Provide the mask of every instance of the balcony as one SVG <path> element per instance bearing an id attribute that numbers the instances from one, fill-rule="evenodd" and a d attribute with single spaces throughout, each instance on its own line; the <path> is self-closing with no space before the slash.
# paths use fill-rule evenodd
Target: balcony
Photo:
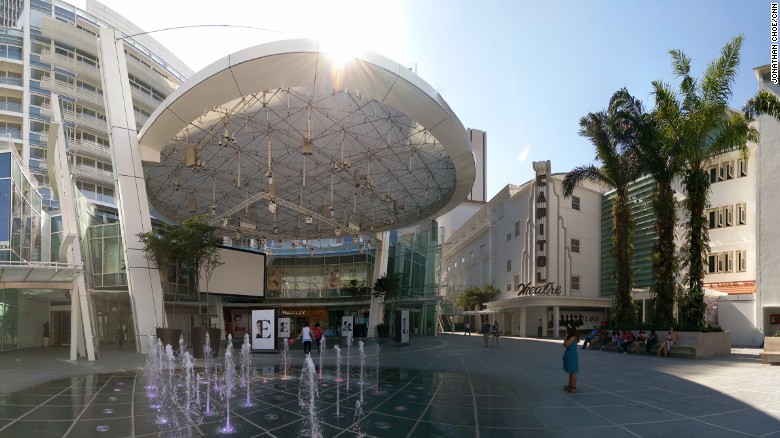
<path id="1" fill-rule="evenodd" d="M 114 182 L 113 176 L 113 172 L 104 171 L 90 166 L 78 165 L 73 165 L 71 168 L 73 175 L 78 179 L 104 185 L 113 186 Z"/>
<path id="2" fill-rule="evenodd" d="M 41 32 L 43 35 L 53 39 L 67 44 L 71 46 L 85 51 L 89 53 L 97 53 L 98 47 L 98 41 L 97 37 L 77 28 L 73 25 L 61 22 L 50 16 L 44 16 L 42 21 Z"/>
<path id="3" fill-rule="evenodd" d="M 66 121 L 74 123 L 79 126 L 89 128 L 104 135 L 108 133 L 107 124 L 106 120 L 80 113 L 77 113 L 71 110 L 63 110 L 64 117 Z M 41 104 L 41 113 L 50 117 L 52 116 L 52 111 L 50 105 L 46 104 Z"/>
<path id="4" fill-rule="evenodd" d="M 50 76 L 44 76 L 41 80 L 41 87 L 45 89 L 59 94 L 63 94 L 75 98 L 78 102 L 91 104 L 88 106 L 103 109 L 104 107 L 103 94 L 99 93 L 79 87 L 69 83 L 55 79 Z"/>
<path id="5" fill-rule="evenodd" d="M 162 102 L 143 92 L 138 90 L 131 87 L 133 101 L 136 105 L 145 109 L 150 113 L 154 111 Z"/>
<path id="6" fill-rule="evenodd" d="M 110 162 L 112 158 L 110 149 L 107 147 L 91 141 L 76 139 L 68 139 L 68 147 L 79 155 L 97 159 L 103 161 Z"/>
<path id="7" fill-rule="evenodd" d="M 50 50 L 43 50 L 41 53 L 41 60 L 49 65 L 64 68 L 77 74 L 81 74 L 89 77 L 95 80 L 99 81 L 101 80 L 99 68 L 95 65 L 90 64 L 82 61 L 59 54 Z"/>

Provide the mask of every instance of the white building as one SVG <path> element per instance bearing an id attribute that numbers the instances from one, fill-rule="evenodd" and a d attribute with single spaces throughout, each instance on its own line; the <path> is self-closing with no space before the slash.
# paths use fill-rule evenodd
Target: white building
<path id="1" fill-rule="evenodd" d="M 501 294 L 487 305 L 487 312 L 497 319 L 504 332 L 523 336 L 536 334 L 541 322 L 544 336 L 557 332 L 560 320 L 583 318 L 585 325 L 599 322 L 605 318 L 612 299 L 600 297 L 601 201 L 605 188 L 588 182 L 577 187 L 570 198 L 563 198 L 561 186 L 564 174 L 552 174 L 549 161 L 533 163 L 537 178 L 520 186 L 508 185 L 485 205 L 443 244 L 441 286 L 452 292 L 453 298 L 467 288 L 492 284 Z"/>

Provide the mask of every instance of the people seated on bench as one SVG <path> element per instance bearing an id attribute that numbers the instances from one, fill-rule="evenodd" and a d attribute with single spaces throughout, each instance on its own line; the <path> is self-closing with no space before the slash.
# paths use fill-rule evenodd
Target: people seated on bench
<path id="1" fill-rule="evenodd" d="M 591 343 L 592 348 L 596 348 L 601 349 L 607 344 L 611 341 L 611 337 L 609 331 L 605 329 L 601 329 L 596 339 L 595 339 Z"/>
<path id="2" fill-rule="evenodd" d="M 623 353 L 627 353 L 628 348 L 634 343 L 635 338 L 633 332 L 630 330 L 624 330 L 618 342 L 619 347 L 623 350 Z"/>
<path id="3" fill-rule="evenodd" d="M 602 351 L 605 347 L 609 351 L 616 351 L 616 349 L 620 340 L 621 334 L 617 329 L 613 329 L 611 337 L 611 340 L 602 345 Z"/>
<path id="4" fill-rule="evenodd" d="M 641 347 L 643 347 L 645 343 L 646 337 L 647 337 L 645 332 L 644 329 L 640 329 L 635 341 L 631 346 L 632 351 L 636 354 L 638 354 Z"/>
<path id="5" fill-rule="evenodd" d="M 599 335 L 601 331 L 595 326 L 593 326 L 593 329 L 588 336 L 585 337 L 583 344 L 582 349 L 586 349 L 588 345 L 592 343 L 596 340 Z"/>
<path id="6" fill-rule="evenodd" d="M 646 354 L 649 354 L 654 345 L 658 344 L 658 338 L 654 328 L 651 328 L 650 334 L 649 334 L 645 340 L 645 350 Z"/>
<path id="7" fill-rule="evenodd" d="M 676 334 L 671 326 L 666 339 L 666 340 L 661 346 L 656 354 L 660 357 L 668 357 L 670 350 L 676 339 Z"/>

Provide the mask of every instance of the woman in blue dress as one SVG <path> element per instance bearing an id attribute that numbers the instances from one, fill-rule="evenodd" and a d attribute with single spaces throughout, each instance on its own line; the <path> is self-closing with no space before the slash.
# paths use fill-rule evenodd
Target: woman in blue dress
<path id="1" fill-rule="evenodd" d="M 578 369 L 578 357 L 577 346 L 579 340 L 575 328 L 567 325 L 566 332 L 566 338 L 563 344 L 565 351 L 563 357 L 563 370 L 569 375 L 568 384 L 564 388 L 566 391 L 571 393 L 576 392 L 577 377 Z"/>

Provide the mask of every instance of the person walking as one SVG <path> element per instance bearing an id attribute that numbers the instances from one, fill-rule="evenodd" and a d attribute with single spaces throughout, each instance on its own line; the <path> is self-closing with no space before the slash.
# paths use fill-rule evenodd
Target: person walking
<path id="1" fill-rule="evenodd" d="M 481 332 L 483 335 L 484 343 L 484 347 L 489 347 L 489 335 L 490 337 L 491 328 L 490 323 L 486 320 L 485 319 L 482 328 Z"/>
<path id="2" fill-rule="evenodd" d="M 491 328 L 491 333 L 494 345 L 497 349 L 499 345 L 499 341 L 500 331 L 499 324 L 497 320 L 495 320 L 493 325 Z"/>
<path id="3" fill-rule="evenodd" d="M 470 324 L 468 320 L 466 320 L 464 324 L 464 335 L 466 335 L 470 336 Z"/>
<path id="4" fill-rule="evenodd" d="M 306 321 L 302 330 L 296 340 L 301 339 L 303 340 L 304 355 L 309 355 L 311 350 L 312 338 L 311 330 L 308 321 Z"/>
<path id="5" fill-rule="evenodd" d="M 313 336 L 317 346 L 318 350 L 318 355 L 321 354 L 321 342 L 323 334 L 323 332 L 320 326 L 320 323 L 316 321 L 313 332 Z"/>
<path id="6" fill-rule="evenodd" d="M 563 369 L 568 375 L 568 383 L 564 388 L 564 390 L 570 393 L 576 392 L 578 365 L 578 351 L 577 353 L 578 337 L 575 328 L 570 325 L 567 325 L 566 330 L 566 337 L 562 347 L 566 348 L 562 358 L 563 360 Z"/>

